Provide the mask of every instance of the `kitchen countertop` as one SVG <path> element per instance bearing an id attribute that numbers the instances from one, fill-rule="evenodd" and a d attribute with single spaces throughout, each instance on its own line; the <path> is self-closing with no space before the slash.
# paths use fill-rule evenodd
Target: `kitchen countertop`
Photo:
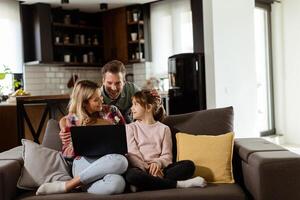
<path id="1" fill-rule="evenodd" d="M 19 100 L 23 100 L 27 102 L 33 101 L 37 101 L 42 100 L 40 101 L 47 100 L 67 100 L 71 97 L 70 96 L 69 94 L 63 94 L 61 95 L 48 95 L 30 96 L 17 96 L 16 98 Z M 0 102 L 0 106 L 16 106 L 16 99 L 14 100 Z"/>

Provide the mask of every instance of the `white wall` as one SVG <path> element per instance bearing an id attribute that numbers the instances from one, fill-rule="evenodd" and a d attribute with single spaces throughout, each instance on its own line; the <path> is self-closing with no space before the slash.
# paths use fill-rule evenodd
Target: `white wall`
<path id="1" fill-rule="evenodd" d="M 208 108 L 230 106 L 234 107 L 235 117 L 234 122 L 236 137 L 258 137 L 259 133 L 256 129 L 256 85 L 254 43 L 254 1 L 244 0 L 203 0 L 204 22 L 205 53 L 206 63 L 207 95 L 207 102 Z"/>
<path id="2" fill-rule="evenodd" d="M 276 128 L 278 132 L 283 134 L 285 139 L 286 143 L 300 144 L 300 102 L 300 92 L 299 88 L 300 84 L 300 36 L 300 22 L 299 24 L 300 16 L 300 0 L 282 0 L 280 4 L 277 3 L 272 7 L 274 16 L 273 21 L 273 33 L 275 34 L 274 41 L 274 77 L 276 78 L 275 83 L 275 90 Z M 281 51 L 277 49 L 283 49 Z"/>

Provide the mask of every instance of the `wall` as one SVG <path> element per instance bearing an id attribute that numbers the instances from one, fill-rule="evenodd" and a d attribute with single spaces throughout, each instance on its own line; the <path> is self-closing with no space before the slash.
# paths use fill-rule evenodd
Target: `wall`
<path id="1" fill-rule="evenodd" d="M 299 123 L 300 103 L 300 94 L 299 89 L 300 81 L 299 77 L 300 73 L 300 41 L 299 37 L 300 33 L 300 23 L 299 25 L 300 15 L 299 11 L 300 5 L 300 0 L 284 0 L 279 3 L 275 3 L 272 8 L 273 10 L 273 34 L 275 34 L 273 39 L 274 59 L 274 77 L 276 78 L 274 87 L 275 95 L 275 108 L 276 112 L 275 119 L 277 132 L 283 134 L 285 139 L 286 143 L 296 144 L 300 144 L 300 128 Z"/>
<path id="2" fill-rule="evenodd" d="M 64 94 L 72 92 L 67 86 L 67 84 L 72 75 L 73 74 L 77 74 L 80 79 L 86 79 L 101 83 L 101 68 L 89 67 L 78 67 L 47 65 L 29 65 L 24 67 L 25 74 L 24 75 L 25 90 L 29 92 L 33 95 L 41 95 Z M 140 84 L 144 83 L 145 79 L 146 78 L 144 64 L 134 64 L 133 66 L 127 64 L 126 69 L 127 73 L 133 73 L 136 77 L 135 81 L 140 87 Z M 135 70 L 132 69 L 134 65 Z"/>
<path id="3" fill-rule="evenodd" d="M 19 1 L 1 0 L 0 3 L 0 25 L 1 29 L 0 38 L 0 65 L 7 65 L 11 69 L 13 73 L 22 73 L 22 59 L 23 61 L 22 52 L 22 48 L 21 29 L 19 9 Z"/>
<path id="4" fill-rule="evenodd" d="M 237 137 L 256 137 L 260 135 L 256 128 L 256 85 L 254 47 L 254 1 L 244 0 L 203 0 L 204 32 L 204 40 L 206 64 L 207 104 L 208 108 L 229 106 L 233 106 L 235 114 L 234 119 L 235 133 Z"/>
<path id="5" fill-rule="evenodd" d="M 101 71 L 100 73 L 101 68 L 81 67 L 65 67 L 61 66 L 43 65 L 35 65 L 33 66 L 25 66 L 24 70 L 25 72 L 24 76 L 25 90 L 29 92 L 33 95 L 41 95 L 62 94 L 69 93 L 72 91 L 66 86 L 73 73 L 78 74 L 79 79 L 88 79 L 97 82 L 101 81 Z"/>

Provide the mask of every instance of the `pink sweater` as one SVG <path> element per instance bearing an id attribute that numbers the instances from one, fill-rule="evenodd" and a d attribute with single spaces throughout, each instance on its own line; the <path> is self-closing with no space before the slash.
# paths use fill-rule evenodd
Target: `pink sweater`
<path id="1" fill-rule="evenodd" d="M 149 164 L 154 162 L 158 164 L 160 168 L 164 168 L 172 163 L 172 144 L 171 133 L 169 127 L 159 122 L 149 125 L 139 121 L 137 121 L 126 125 L 126 131 L 128 147 L 128 158 L 130 163 L 133 167 L 137 167 L 143 170 L 147 169 Z"/>

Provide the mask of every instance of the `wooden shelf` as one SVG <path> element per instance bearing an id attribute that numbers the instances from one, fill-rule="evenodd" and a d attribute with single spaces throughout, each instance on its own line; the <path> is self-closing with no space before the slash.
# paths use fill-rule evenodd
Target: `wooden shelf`
<path id="1" fill-rule="evenodd" d="M 74 62 L 61 62 L 58 61 L 53 63 L 54 64 L 66 66 L 97 66 L 99 67 L 103 64 L 101 63 L 90 63 Z"/>
<path id="2" fill-rule="evenodd" d="M 144 21 L 140 20 L 138 21 L 130 21 L 126 23 L 129 25 L 143 25 L 144 23 Z"/>
<path id="3" fill-rule="evenodd" d="M 103 45 L 85 45 L 70 43 L 55 43 L 54 46 L 61 47 L 77 47 L 82 48 L 80 47 L 93 48 L 103 48 Z"/>
<path id="4" fill-rule="evenodd" d="M 129 41 L 127 42 L 130 44 L 137 44 L 142 43 L 143 44 L 145 42 L 144 39 L 139 39 L 141 40 Z"/>
<path id="5" fill-rule="evenodd" d="M 145 62 L 145 61 L 144 57 L 143 59 L 133 59 L 129 60 L 129 63 L 136 63 Z"/>
<path id="6" fill-rule="evenodd" d="M 100 30 L 98 31 L 102 30 L 102 28 L 93 26 L 82 25 L 72 24 L 66 24 L 57 22 L 53 22 L 53 26 L 56 27 L 70 28 L 83 29 L 96 30 Z"/>

